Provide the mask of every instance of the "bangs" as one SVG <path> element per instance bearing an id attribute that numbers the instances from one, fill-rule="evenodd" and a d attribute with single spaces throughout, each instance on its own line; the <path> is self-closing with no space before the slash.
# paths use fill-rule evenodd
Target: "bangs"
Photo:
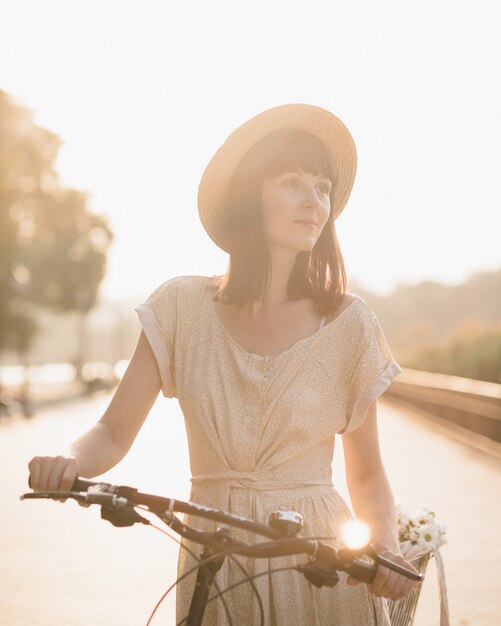
<path id="1" fill-rule="evenodd" d="M 241 165 L 257 174 L 260 178 L 282 174 L 286 172 L 300 170 L 317 176 L 321 175 L 327 177 L 335 187 L 337 176 L 336 169 L 329 152 L 323 142 L 317 137 L 309 132 L 297 129 L 281 129 L 268 134 L 252 147 L 242 160 Z"/>

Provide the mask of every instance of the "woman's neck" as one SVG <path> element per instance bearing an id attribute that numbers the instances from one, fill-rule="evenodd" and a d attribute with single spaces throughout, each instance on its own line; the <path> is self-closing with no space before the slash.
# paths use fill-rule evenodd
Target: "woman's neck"
<path id="1" fill-rule="evenodd" d="M 260 310 L 263 312 L 272 310 L 289 301 L 287 290 L 288 282 L 296 261 L 297 252 L 280 250 L 274 251 L 270 250 L 271 270 L 271 280 L 269 289 L 263 301 L 254 303 L 253 310 L 257 312 Z"/>

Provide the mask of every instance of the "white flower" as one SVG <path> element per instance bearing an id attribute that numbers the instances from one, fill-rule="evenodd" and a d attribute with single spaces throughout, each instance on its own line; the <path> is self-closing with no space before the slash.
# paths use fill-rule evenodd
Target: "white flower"
<path id="1" fill-rule="evenodd" d="M 398 519 L 399 525 L 403 527 L 407 527 L 408 526 L 410 522 L 410 518 L 408 515 L 404 514 L 402 514 Z"/>
<path id="2" fill-rule="evenodd" d="M 416 513 L 412 520 L 415 525 L 420 525 L 427 524 L 431 522 L 434 522 L 435 518 L 435 513 L 427 508 L 420 508 Z"/>
<path id="3" fill-rule="evenodd" d="M 395 505 L 395 509 L 397 514 L 397 518 L 398 518 L 403 514 L 405 514 L 405 512 L 402 506 L 399 502 L 396 502 Z"/>
<path id="4" fill-rule="evenodd" d="M 410 540 L 409 532 L 407 527 L 401 528 L 403 527 L 399 527 L 398 530 L 399 541 L 403 541 Z"/>
<path id="5" fill-rule="evenodd" d="M 426 524 L 419 527 L 417 530 L 418 537 L 417 542 L 420 545 L 427 546 L 432 550 L 437 548 L 441 545 L 441 541 L 440 534 L 438 530 L 437 525 L 433 524 Z"/>
<path id="6" fill-rule="evenodd" d="M 446 542 L 447 528 L 447 524 L 436 521 L 436 513 L 425 507 L 420 509 L 412 516 L 402 509 L 399 503 L 396 505 L 397 515 L 397 520 L 399 539 L 402 553 L 407 557 L 409 555 L 424 554 L 430 551 L 438 548 Z"/>
<path id="7" fill-rule="evenodd" d="M 445 537 L 447 535 L 448 529 L 448 524 L 446 523 L 437 523 L 437 526 L 441 537 L 442 537 L 445 543 Z"/>

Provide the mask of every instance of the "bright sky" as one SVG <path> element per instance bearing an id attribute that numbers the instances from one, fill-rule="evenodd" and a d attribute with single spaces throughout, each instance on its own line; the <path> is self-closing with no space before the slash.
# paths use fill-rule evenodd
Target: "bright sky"
<path id="1" fill-rule="evenodd" d="M 198 182 L 209 158 L 234 128 L 261 110 L 287 102 L 307 102 L 329 108 L 346 123 L 356 142 L 359 161 L 353 193 L 336 224 L 349 275 L 372 292 L 387 293 L 399 282 L 413 284 L 425 279 L 458 284 L 475 271 L 501 268 L 500 150 L 501 146 L 501 20 L 497 0 L 345 1 L 220 0 L 183 2 L 106 0 L 66 1 L 1 1 L 0 6 L 0 87 L 36 113 L 36 121 L 59 135 L 65 143 L 56 165 L 64 183 L 90 192 L 92 210 L 107 215 L 116 236 L 109 258 L 109 271 L 102 288 L 105 296 L 143 296 L 172 275 L 223 273 L 227 256 L 208 239 L 198 220 L 196 201 Z"/>

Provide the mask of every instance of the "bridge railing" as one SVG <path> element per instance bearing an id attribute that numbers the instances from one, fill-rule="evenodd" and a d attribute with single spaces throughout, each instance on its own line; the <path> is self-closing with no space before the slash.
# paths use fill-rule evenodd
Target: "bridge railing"
<path id="1" fill-rule="evenodd" d="M 403 368 L 402 372 L 392 383 L 386 394 L 391 397 L 423 410 L 446 421 L 489 438 L 494 441 L 501 442 L 501 384 L 480 381 L 442 374 L 433 373 Z"/>

